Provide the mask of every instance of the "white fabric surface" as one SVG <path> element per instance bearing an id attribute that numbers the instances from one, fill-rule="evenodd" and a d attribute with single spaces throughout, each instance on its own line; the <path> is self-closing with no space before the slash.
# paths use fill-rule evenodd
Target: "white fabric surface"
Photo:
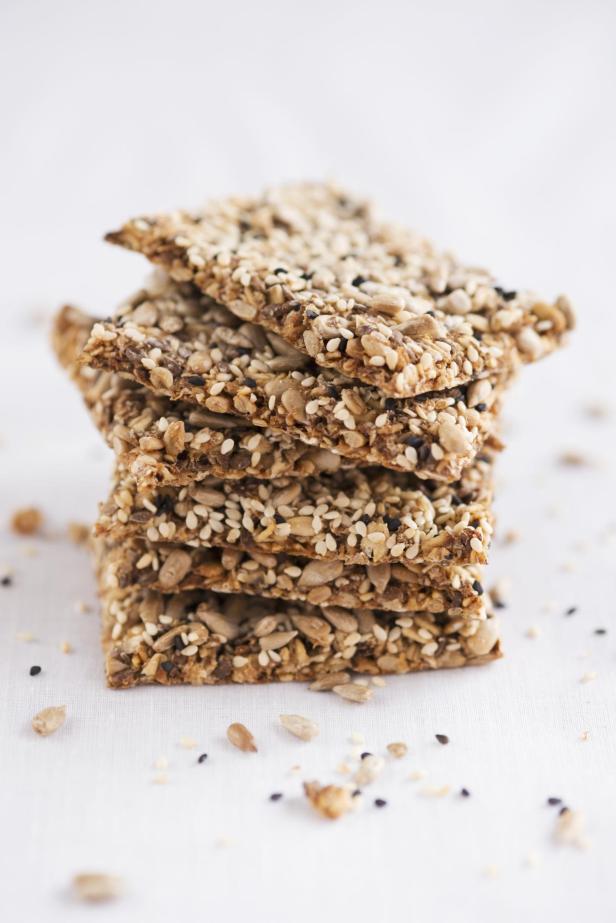
<path id="1" fill-rule="evenodd" d="M 104 921 L 253 920 L 274 923 L 341 920 L 490 921 L 614 920 L 615 729 L 615 486 L 614 311 L 610 275 L 614 249 L 615 7 L 609 2 L 427 3 L 258 3 L 11 2 L 0 10 L 2 333 L 0 344 L 0 561 L 15 568 L 15 585 L 0 589 L 1 916 L 6 923 L 95 919 L 66 890 L 73 874 L 88 869 L 116 872 L 127 880 L 128 895 L 95 913 Z M 90 520 L 106 491 L 111 459 L 49 353 L 46 327 L 51 311 L 66 298 L 104 314 L 143 279 L 144 261 L 100 244 L 101 234 L 131 213 L 197 202 L 209 195 L 257 189 L 266 182 L 330 175 L 381 200 L 383 210 L 500 273 L 504 284 L 572 295 L 581 321 L 567 351 L 525 372 L 507 402 L 507 450 L 499 464 L 499 528 L 520 530 L 519 544 L 495 544 L 490 579 L 512 578 L 511 604 L 503 614 L 506 659 L 488 668 L 393 679 L 364 707 L 296 687 L 111 691 L 104 689 L 96 613 L 76 613 L 76 600 L 96 601 L 89 560 L 62 537 L 21 542 L 7 532 L 8 513 L 21 504 L 39 504 L 59 537 L 70 519 Z M 367 750 L 379 753 L 392 739 L 409 742 L 408 759 L 390 764 L 368 795 L 364 811 L 331 825 L 313 815 L 300 796 L 301 779 L 335 780 L 353 729 L 365 734 Z M 550 794 L 585 813 L 591 846 L 586 852 L 553 845 Z M 67 703 L 66 726 L 47 740 L 34 736 L 28 723 L 39 707 Z M 281 712 L 306 714 L 320 723 L 321 737 L 304 746 L 276 726 Z M 256 756 L 234 752 L 224 739 L 227 724 L 239 720 L 251 728 L 261 748 Z M 429 772 L 424 784 L 452 784 L 450 797 L 430 799 L 407 776 L 417 767 Z M 594 460 L 594 467 L 567 470 L 555 464 L 559 452 L 576 449 Z M 611 402 L 610 418 L 590 420 L 583 409 L 591 401 Z M 169 758 L 169 785 L 154 785 L 154 760 Z M 179 747 L 182 735 L 198 739 L 198 752 Z M 538 868 L 524 867 L 531 849 L 542 857 Z M 448 748 L 434 743 L 435 732 L 451 736 Z M 15 639 L 24 630 L 37 635 L 30 645 Z M 58 650 L 65 638 L 76 648 L 70 656 Z M 370 805 L 376 795 L 390 802 L 380 811 Z M 267 796 L 278 789 L 286 798 L 273 805 Z M 44 667 L 38 678 L 27 675 L 34 662 Z M 595 682 L 579 683 L 587 671 L 597 671 Z M 461 785 L 472 791 L 470 800 L 456 797 Z"/>

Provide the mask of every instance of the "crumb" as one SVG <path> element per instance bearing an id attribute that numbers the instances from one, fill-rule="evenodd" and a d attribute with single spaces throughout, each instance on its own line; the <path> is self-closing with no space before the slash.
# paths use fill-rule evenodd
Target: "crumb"
<path id="1" fill-rule="evenodd" d="M 68 537 L 75 545 L 83 545 L 87 543 L 91 532 L 91 527 L 84 523 L 76 522 L 69 522 L 67 528 Z"/>
<path id="2" fill-rule="evenodd" d="M 540 629 L 536 626 L 530 626 L 526 631 L 526 636 L 530 639 L 537 639 L 541 635 Z"/>
<path id="3" fill-rule="evenodd" d="M 10 523 L 12 531 L 16 534 L 24 536 L 39 534 L 43 524 L 44 518 L 42 512 L 36 507 L 28 507 L 16 510 L 13 514 Z"/>
<path id="4" fill-rule="evenodd" d="M 337 819 L 353 809 L 353 797 L 348 788 L 334 785 L 320 786 L 319 782 L 304 782 L 304 789 L 305 795 L 318 813 L 323 817 L 329 819 Z"/>

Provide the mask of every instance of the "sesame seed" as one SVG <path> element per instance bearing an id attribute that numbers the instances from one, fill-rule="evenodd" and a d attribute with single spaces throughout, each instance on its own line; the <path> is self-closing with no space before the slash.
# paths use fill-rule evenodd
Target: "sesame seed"
<path id="1" fill-rule="evenodd" d="M 35 676 L 41 673 L 42 672 L 42 668 L 41 667 L 37 665 L 33 665 L 32 667 L 31 665 L 29 672 L 30 676 Z"/>
<path id="2" fill-rule="evenodd" d="M 447 735 L 441 734 L 435 734 L 436 739 L 439 743 L 443 745 L 447 745 L 450 741 L 449 737 Z"/>

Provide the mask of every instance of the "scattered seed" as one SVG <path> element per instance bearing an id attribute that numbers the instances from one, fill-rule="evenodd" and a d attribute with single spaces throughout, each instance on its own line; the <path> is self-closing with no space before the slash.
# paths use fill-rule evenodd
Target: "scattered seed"
<path id="1" fill-rule="evenodd" d="M 584 822 L 583 815 L 579 812 L 567 808 L 560 811 L 556 821 L 554 832 L 554 838 L 558 844 L 575 846 L 582 849 L 588 847 L 588 842 L 584 833 Z"/>
<path id="2" fill-rule="evenodd" d="M 536 639 L 541 635 L 540 629 L 536 626 L 530 626 L 526 632 L 526 636 L 530 639 Z"/>
<path id="3" fill-rule="evenodd" d="M 607 629 L 603 628 L 598 628 L 594 630 L 594 634 L 599 636 L 606 635 L 607 633 Z"/>
<path id="4" fill-rule="evenodd" d="M 205 753 L 201 753 L 197 760 L 198 764 L 200 764 L 204 763 L 207 759 L 209 754 Z"/>
<path id="5" fill-rule="evenodd" d="M 274 792 L 269 796 L 269 800 L 273 802 L 279 801 L 283 797 L 283 793 L 279 792 Z"/>
<path id="6" fill-rule="evenodd" d="M 64 723 L 66 719 L 66 705 L 55 707 L 48 707 L 43 709 L 36 714 L 32 720 L 32 726 L 34 731 L 41 736 L 49 736 L 61 727 Z"/>
<path id="7" fill-rule="evenodd" d="M 347 684 L 334 686 L 332 691 L 342 698 L 350 702 L 359 703 L 363 703 L 369 701 L 372 697 L 373 691 L 370 687 L 364 686 L 354 683 L 345 683 Z"/>
<path id="8" fill-rule="evenodd" d="M 13 578 L 9 575 L 6 575 L 1 578 L 0 579 L 0 583 L 3 587 L 7 587 L 12 586 L 13 582 Z"/>
<path id="9" fill-rule="evenodd" d="M 280 722 L 285 729 L 298 738 L 305 741 L 309 741 L 315 738 L 319 733 L 319 728 L 318 724 L 310 719 L 297 715 L 279 715 Z"/>
<path id="10" fill-rule="evenodd" d="M 562 803 L 562 799 L 558 797 L 554 797 L 552 796 L 547 799 L 547 804 L 551 806 L 553 806 L 558 805 Z"/>
<path id="11" fill-rule="evenodd" d="M 42 672 L 42 668 L 41 667 L 37 665 L 33 665 L 32 667 L 31 665 L 29 672 L 30 676 L 35 676 L 41 673 Z"/>
<path id="12" fill-rule="evenodd" d="M 436 739 L 440 744 L 445 745 L 449 744 L 450 740 L 448 736 L 443 734 L 435 734 Z"/>
<path id="13" fill-rule="evenodd" d="M 461 797 L 466 798 L 470 797 L 471 793 L 470 792 L 467 788 L 463 787 L 460 791 L 460 793 Z"/>
<path id="14" fill-rule="evenodd" d="M 589 671 L 584 673 L 580 679 L 580 682 L 584 684 L 594 681 L 598 675 L 596 671 Z"/>
<path id="15" fill-rule="evenodd" d="M 181 737 L 179 743 L 180 746 L 185 749 L 193 749 L 197 746 L 197 742 L 194 738 L 190 737 Z"/>
<path id="16" fill-rule="evenodd" d="M 119 897 L 123 890 L 122 880 L 118 877 L 102 873 L 82 873 L 75 876 L 72 883 L 75 896 L 80 900 L 95 903 L 107 901 Z"/>
<path id="17" fill-rule="evenodd" d="M 575 614 L 578 610 L 578 606 L 572 606 L 568 608 L 565 611 L 564 615 L 567 616 L 571 616 Z"/>
<path id="18" fill-rule="evenodd" d="M 232 723 L 227 730 L 227 737 L 230 743 L 239 749 L 244 752 L 257 752 L 257 747 L 253 736 L 247 728 L 242 723 Z"/>
<path id="19" fill-rule="evenodd" d="M 388 744 L 386 749 L 393 757 L 398 759 L 402 758 L 407 755 L 408 749 L 407 745 L 403 742 L 393 742 Z"/>
<path id="20" fill-rule="evenodd" d="M 417 769 L 412 771 L 409 775 L 409 781 L 419 781 L 425 778 L 427 774 L 426 770 Z"/>
<path id="21" fill-rule="evenodd" d="M 60 651 L 65 654 L 71 654 L 74 650 L 73 646 L 67 641 L 62 641 L 60 645 Z"/>
<path id="22" fill-rule="evenodd" d="M 381 808 L 386 806 L 388 802 L 384 799 L 380 798 L 377 798 L 374 800 L 374 804 L 377 808 Z"/>
<path id="23" fill-rule="evenodd" d="M 354 776 L 355 783 L 359 786 L 364 786 L 373 782 L 379 777 L 385 765 L 384 760 L 380 757 L 375 756 L 371 754 L 367 754 L 362 760 Z"/>

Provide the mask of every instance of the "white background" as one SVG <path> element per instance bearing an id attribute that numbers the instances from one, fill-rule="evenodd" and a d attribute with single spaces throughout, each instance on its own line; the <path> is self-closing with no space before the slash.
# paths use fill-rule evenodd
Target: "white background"
<path id="1" fill-rule="evenodd" d="M 614 320 L 615 5 L 611 2 L 321 2 L 36 2 L 4 0 L 0 14 L 2 334 L 0 341 L 0 561 L 15 568 L 15 585 L 0 589 L 0 890 L 2 923 L 77 921 L 255 920 L 276 923 L 315 921 L 555 921 L 614 920 L 616 633 L 614 621 L 616 531 Z M 299 687 L 107 691 L 103 683 L 96 611 L 79 615 L 74 603 L 95 600 L 90 562 L 62 537 L 68 519 L 91 519 L 107 488 L 110 458 L 50 356 L 46 340 L 49 315 L 65 299 L 104 314 L 143 280 L 145 261 L 101 244 L 101 235 L 133 213 L 197 204 L 210 195 L 256 191 L 264 184 L 326 175 L 377 198 L 383 210 L 500 274 L 504 286 L 530 286 L 550 297 L 565 290 L 578 307 L 580 324 L 567 351 L 524 373 L 507 402 L 507 450 L 499 465 L 499 530 L 519 529 L 518 545 L 494 547 L 491 579 L 511 577 L 511 603 L 504 613 L 505 660 L 488 668 L 391 680 L 362 708 Z M 409 743 L 409 757 L 388 767 L 358 814 L 331 825 L 312 814 L 299 795 L 302 779 L 335 780 L 352 730 L 362 731 L 372 752 L 399 738 Z M 72 900 L 67 889 L 74 872 L 113 871 L 126 878 L 127 895 L 115 904 L 90 911 Z M 591 846 L 585 853 L 551 842 L 555 812 L 544 805 L 551 794 L 584 813 Z M 6 526 L 11 509 L 31 502 L 45 509 L 50 536 L 32 543 L 11 539 Z M 54 738 L 37 739 L 28 726 L 33 713 L 45 705 L 67 703 L 69 720 Z M 307 746 L 285 735 L 275 721 L 281 711 L 310 715 L 321 725 L 321 737 Z M 223 737 L 227 724 L 240 719 L 253 730 L 261 751 L 249 757 L 231 749 Z M 570 470 L 556 464 L 563 450 L 578 450 L 593 464 Z M 169 759 L 169 785 L 154 785 L 153 761 Z M 424 784 L 448 784 L 453 794 L 438 800 L 420 793 Z M 612 415 L 596 421 L 584 413 L 589 402 L 607 403 Z M 182 750 L 177 741 L 186 734 L 199 740 L 199 751 Z M 408 781 L 413 768 L 428 771 L 425 783 Z M 524 865 L 531 849 L 541 858 L 534 870 Z M 19 631 L 33 631 L 37 642 L 16 641 Z M 448 748 L 434 743 L 435 732 L 451 736 Z M 65 638 L 76 647 L 72 656 L 58 652 Z M 377 794 L 389 801 L 381 812 L 370 803 Z M 465 802 L 455 794 L 463 784 L 473 792 Z M 210 753 L 206 765 L 194 765 L 201 749 Z M 267 796 L 278 789 L 286 798 L 272 805 Z M 28 677 L 31 663 L 43 665 L 41 676 Z M 595 682 L 579 683 L 587 671 L 597 671 Z"/>

